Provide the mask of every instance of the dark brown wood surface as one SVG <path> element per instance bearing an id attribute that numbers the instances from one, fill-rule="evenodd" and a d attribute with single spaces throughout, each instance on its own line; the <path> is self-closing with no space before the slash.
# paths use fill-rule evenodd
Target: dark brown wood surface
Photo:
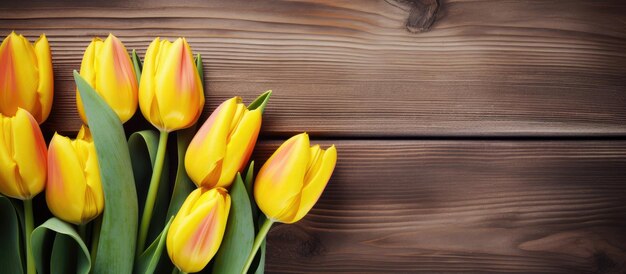
<path id="1" fill-rule="evenodd" d="M 333 143 L 340 148 L 338 167 L 323 196 L 306 218 L 295 225 L 280 225 L 270 232 L 268 248 L 270 272 L 313 273 L 345 272 L 362 273 L 419 272 L 427 273 L 468 271 L 472 272 L 563 273 L 626 273 L 626 142 L 622 141 L 370 141 L 322 141 L 326 145 Z M 256 159 L 263 161 L 280 143 L 261 144 Z"/>
<path id="2" fill-rule="evenodd" d="M 174 1 L 164 0 L 118 1 L 0 1 L 0 33 L 16 30 L 33 38 L 45 31 L 50 39 L 56 76 L 56 105 L 47 127 L 62 131 L 77 130 L 80 122 L 76 113 L 71 72 L 79 67 L 84 49 L 95 35 L 105 36 L 112 31 L 129 47 L 143 53 L 154 36 L 187 37 L 194 51 L 204 55 L 208 87 L 207 111 L 212 110 L 222 99 L 238 94 L 250 99 L 269 88 L 275 91 L 263 134 L 287 136 L 295 131 L 306 130 L 317 135 L 333 136 L 449 136 L 618 135 L 626 134 L 626 100 L 623 94 L 626 87 L 626 1 L 543 0 L 537 1 L 444 1 L 430 31 L 416 34 L 408 32 L 405 27 L 409 12 L 395 0 L 363 1 Z"/>
<path id="3" fill-rule="evenodd" d="M 33 39 L 45 31 L 52 45 L 56 92 L 54 111 L 43 127 L 48 131 L 75 132 L 81 124 L 75 109 L 72 69 L 78 69 L 84 49 L 94 35 L 105 36 L 111 32 L 142 55 L 153 38 L 186 36 L 195 52 L 203 54 L 207 88 L 207 113 L 226 98 L 241 94 L 247 102 L 266 89 L 275 90 L 263 120 L 262 141 L 255 155 L 258 165 L 287 137 L 305 130 L 324 144 L 336 143 L 339 153 L 338 168 L 321 200 L 304 220 L 294 225 L 279 225 L 269 233 L 267 270 L 271 273 L 416 273 L 496 272 L 501 273 L 626 273 L 626 1 L 494 0 L 299 0 L 295 1 L 115 0 L 26 0 L 16 1 L 0 0 L 0 37 L 14 30 Z"/>

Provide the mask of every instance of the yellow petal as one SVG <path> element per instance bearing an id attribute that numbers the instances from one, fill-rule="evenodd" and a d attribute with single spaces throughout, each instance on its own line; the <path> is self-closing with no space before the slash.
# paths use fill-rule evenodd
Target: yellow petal
<path id="1" fill-rule="evenodd" d="M 7 117 L 0 115 L 1 119 L 0 132 L 0 144 L 4 144 L 0 149 L 0 188 L 0 192 L 8 196 L 20 199 L 30 199 L 42 191 L 45 186 L 47 170 L 47 163 L 46 159 L 47 155 L 46 145 L 38 125 L 34 118 L 26 111 L 20 108 L 17 111 L 14 117 Z"/>
<path id="2" fill-rule="evenodd" d="M 98 60 L 96 68 L 97 73 L 96 80 L 96 85 L 98 93 L 104 98 L 107 103 L 116 113 L 122 122 L 125 122 L 133 116 L 137 107 L 137 98 L 138 86 L 134 69 L 130 58 L 126 49 L 120 40 L 112 34 L 105 41 L 96 58 Z"/>
<path id="3" fill-rule="evenodd" d="M 222 240 L 230 207 L 230 198 L 224 189 L 219 188 L 208 190 L 202 188 L 192 192 L 185 202 L 186 206 L 186 210 L 178 213 L 168 232 L 167 239 L 167 249 L 171 259 L 177 267 L 186 272 L 196 272 L 202 270 L 208 263 L 218 250 Z"/>
<path id="4" fill-rule="evenodd" d="M 28 111 L 38 120 L 42 117 L 37 92 L 38 82 L 39 78 L 37 64 L 37 59 L 33 47 L 28 40 L 21 35 L 18 35 L 13 32 L 4 40 L 0 52 L 0 112 L 6 115 L 14 115 L 18 107 L 22 107 Z"/>
<path id="5" fill-rule="evenodd" d="M 80 74 L 93 88 L 97 90 L 96 81 L 96 57 L 97 53 L 102 46 L 103 42 L 99 37 L 95 37 L 85 50 L 81 64 L 80 70 Z M 76 93 L 77 109 L 80 116 L 84 124 L 87 124 L 87 120 L 85 112 L 80 93 L 77 88 Z"/>
<path id="6" fill-rule="evenodd" d="M 66 221 L 78 224 L 85 223 L 95 218 L 104 210 L 104 200 L 100 174 L 95 146 L 91 140 L 89 131 L 83 126 L 78 138 L 74 140 L 55 134 L 50 144 L 49 159 L 49 178 L 46 198 L 48 206 L 54 215 Z"/>
<path id="7" fill-rule="evenodd" d="M 319 149 L 319 146 L 312 148 L 317 155 L 317 159 L 313 160 L 310 168 L 305 178 L 305 184 L 302 191 L 298 212 L 294 218 L 290 223 L 296 222 L 303 218 L 308 213 L 318 200 L 326 186 L 332 174 L 336 164 L 337 156 L 335 145 L 333 145 L 325 151 Z"/>
<path id="8" fill-rule="evenodd" d="M 255 199 L 260 209 L 271 219 L 283 222 L 292 220 L 298 210 L 298 204 L 306 170 L 310 156 L 309 139 L 307 133 L 302 133 L 291 138 L 281 145 L 277 150 L 267 161 L 258 173 L 254 187 L 254 193 Z"/>
<path id="9" fill-rule="evenodd" d="M 82 220 L 86 182 L 83 172 L 84 167 L 70 139 L 61 135 L 55 134 L 51 141 L 49 146 L 48 163 L 48 180 L 46 192 L 46 199 L 48 207 L 53 214 L 63 220 L 76 224 L 82 223 Z"/>
<path id="10" fill-rule="evenodd" d="M 140 109 L 144 117 L 157 128 L 162 129 L 163 122 L 160 115 L 157 101 L 155 95 L 155 78 L 156 70 L 158 65 L 157 61 L 162 47 L 161 46 L 167 43 L 161 43 L 166 41 L 162 41 L 157 37 L 149 46 L 146 52 L 139 85 L 138 100 Z"/>
<path id="11" fill-rule="evenodd" d="M 237 104 L 242 100 L 238 97 L 234 97 L 224 102 L 214 111 L 191 141 L 185 157 L 185 165 L 187 172 L 190 177 L 198 186 L 202 186 L 210 188 L 216 186 L 220 177 L 222 170 L 223 161 L 226 154 L 228 136 L 232 119 L 237 109 Z"/>
<path id="12" fill-rule="evenodd" d="M 37 57 L 38 70 L 39 74 L 39 79 L 37 91 L 40 107 L 41 119 L 37 119 L 40 124 L 44 122 L 48 117 L 52 107 L 53 101 L 54 86 L 52 61 L 50 48 L 47 37 L 43 33 L 38 40 L 34 44 L 35 53 Z"/>
<path id="13" fill-rule="evenodd" d="M 156 73 L 156 83 L 155 90 L 156 98 L 162 123 L 161 127 L 168 132 L 188 127 L 196 122 L 202 110 L 204 103 L 204 95 L 202 85 L 194 63 L 191 51 L 185 40 L 179 38 L 165 51 L 160 52 L 158 67 Z"/>
<path id="14" fill-rule="evenodd" d="M 248 111 L 243 104 L 240 104 L 244 109 L 242 117 L 237 124 L 232 130 L 230 134 L 222 169 L 221 177 L 217 185 L 223 187 L 229 187 L 235 177 L 237 172 L 241 171 L 247 163 L 256 143 L 257 138 L 261 127 L 262 114 L 259 109 Z"/>

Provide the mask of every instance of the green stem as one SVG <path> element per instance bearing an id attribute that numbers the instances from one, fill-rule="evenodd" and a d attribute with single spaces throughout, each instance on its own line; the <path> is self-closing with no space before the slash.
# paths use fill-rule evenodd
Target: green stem
<path id="1" fill-rule="evenodd" d="M 24 200 L 25 220 L 25 239 L 26 249 L 25 247 L 26 254 L 27 270 L 27 274 L 36 274 L 36 271 L 34 259 L 31 246 L 31 235 L 34 228 L 34 220 L 33 215 L 32 200 Z"/>
<path id="2" fill-rule="evenodd" d="M 270 229 L 274 222 L 274 221 L 269 218 L 267 218 L 260 228 L 258 233 L 254 241 L 253 247 L 250 254 L 249 255 L 245 265 L 241 273 L 246 274 L 248 271 L 252 263 L 253 262 L 257 252 Z"/>
<path id="3" fill-rule="evenodd" d="M 144 249 L 151 219 L 158 190 L 161 176 L 168 138 L 168 132 L 164 131 L 161 131 L 159 141 L 158 148 L 150 183 L 141 221 L 136 250 L 136 257 L 139 257 L 142 253 Z"/>
<path id="4" fill-rule="evenodd" d="M 90 252 L 92 265 L 95 265 L 96 256 L 97 250 L 97 248 L 99 244 L 99 239 L 102 223 L 102 216 L 98 216 L 93 222 L 92 236 L 91 247 Z"/>

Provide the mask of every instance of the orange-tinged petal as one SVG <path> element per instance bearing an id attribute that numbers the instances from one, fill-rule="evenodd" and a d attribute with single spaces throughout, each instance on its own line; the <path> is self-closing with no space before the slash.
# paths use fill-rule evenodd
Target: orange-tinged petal
<path id="1" fill-rule="evenodd" d="M 259 207 L 265 214 L 268 218 L 282 222 L 289 221 L 294 217 L 297 212 L 297 205 L 303 184 L 310 155 L 309 140 L 307 133 L 302 133 L 291 138 L 281 145 L 277 150 L 267 161 L 258 173 L 254 187 L 254 193 L 255 199 Z"/>
<path id="2" fill-rule="evenodd" d="M 0 49 L 0 112 L 6 115 L 14 115 L 18 107 L 23 108 L 30 112 L 37 121 L 42 121 L 41 107 L 37 92 L 39 78 L 37 57 L 33 45 L 24 37 L 13 32 L 4 40 Z"/>
<path id="3" fill-rule="evenodd" d="M 85 52 L 81 66 L 81 74 L 116 113 L 122 122 L 125 122 L 133 116 L 137 107 L 138 86 L 132 62 L 125 47 L 118 38 L 111 34 L 103 41 L 98 38 L 94 39 Z M 79 93 L 77 92 L 77 104 L 79 112 L 84 123 L 87 123 Z"/>
<path id="4" fill-rule="evenodd" d="M 193 57 L 188 45 L 184 39 L 178 38 L 170 47 L 167 52 L 162 52 L 160 57 L 158 69 L 156 73 L 156 79 L 157 87 L 155 91 L 161 117 L 163 121 L 163 128 L 169 131 L 185 128 L 190 126 L 197 121 L 204 104 L 204 96 L 201 82 L 193 60 Z"/>
<path id="5" fill-rule="evenodd" d="M 240 104 L 244 109 L 242 116 L 230 134 L 228 144 L 226 150 L 226 155 L 223 162 L 221 176 L 217 185 L 223 187 L 229 187 L 235 177 L 237 172 L 241 171 L 245 166 L 248 161 L 256 143 L 261 126 L 262 114 L 259 109 L 248 111 L 243 104 Z"/>
<path id="6" fill-rule="evenodd" d="M 209 190 L 205 188 L 198 188 L 189 195 L 172 223 L 168 232 L 166 240 L 168 253 L 173 263 L 180 269 L 186 272 L 196 272 L 202 270 L 208 263 L 218 250 L 222 240 L 230 207 L 230 197 L 223 188 L 217 188 Z"/>
<path id="7" fill-rule="evenodd" d="M 46 158 L 47 152 L 45 142 L 36 120 L 26 110 L 19 108 L 13 117 L 0 115 L 0 192 L 7 196 L 20 199 L 30 199 L 42 191 L 45 187 L 47 163 Z"/>
<path id="8" fill-rule="evenodd" d="M 39 79 L 37 91 L 41 113 L 41 119 L 38 119 L 39 123 L 43 123 L 48 117 L 52 107 L 53 101 L 54 85 L 51 52 L 48 40 L 44 33 L 42 34 L 38 40 L 34 44 L 35 53 L 37 57 L 38 70 L 39 74 Z"/>
<path id="9" fill-rule="evenodd" d="M 305 177 L 305 182 L 300 199 L 300 202 L 298 212 L 294 218 L 290 223 L 296 222 L 303 218 L 308 213 L 318 200 L 326 186 L 332 174 L 336 164 L 337 154 L 335 146 L 333 145 L 325 151 L 315 147 L 312 148 L 312 153 L 316 153 L 317 155 Z"/>
<path id="10" fill-rule="evenodd" d="M 173 43 L 163 40 L 156 38 L 147 50 L 139 91 L 139 105 L 143 114 L 153 125 L 161 130 L 169 132 L 191 126 L 197 121 L 204 105 L 204 94 L 201 80 L 195 66 L 190 48 L 185 39 L 179 38 Z M 147 72 L 150 76 L 145 76 Z"/>
<path id="11" fill-rule="evenodd" d="M 48 181 L 46 195 L 46 200 L 49 208 L 54 215 L 66 221 L 76 224 L 85 223 L 95 218 L 104 210 L 104 200 L 95 146 L 87 129 L 82 127 L 79 137 L 75 140 L 56 134 L 51 141 L 48 156 L 49 165 L 48 170 Z"/>
<path id="12" fill-rule="evenodd" d="M 232 119 L 237 109 L 237 105 L 242 99 L 235 97 L 222 103 L 211 115 L 193 138 L 187 151 L 185 158 L 185 165 L 187 172 L 190 177 L 198 186 L 202 186 L 210 188 L 216 186 L 221 175 L 223 161 L 226 155 L 228 136 Z"/>

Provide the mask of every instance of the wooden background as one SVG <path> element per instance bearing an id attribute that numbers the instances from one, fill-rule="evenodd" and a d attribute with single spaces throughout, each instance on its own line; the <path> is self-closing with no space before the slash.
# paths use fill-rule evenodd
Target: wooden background
<path id="1" fill-rule="evenodd" d="M 374 273 L 461 272 L 625 273 L 626 265 L 626 1 L 537 0 L 533 1 L 484 0 L 441 0 L 430 31 L 415 33 L 407 29 L 407 17 L 416 22 L 433 1 L 385 0 L 217 1 L 121 0 L 93 1 L 1 0 L 0 5 L 0 35 L 16 30 L 34 40 L 42 31 L 48 35 L 53 52 L 56 91 L 54 112 L 44 125 L 45 131 L 75 132 L 81 124 L 75 109 L 72 70 L 79 68 L 83 51 L 93 37 L 113 33 L 142 56 L 152 38 L 186 36 L 194 51 L 203 54 L 207 88 L 207 113 L 224 99 L 239 94 L 248 102 L 263 90 L 275 90 L 265 116 L 261 140 L 255 158 L 262 163 L 281 141 L 300 131 L 308 131 L 314 141 L 338 146 L 339 158 L 336 172 L 320 201 L 305 219 L 294 225 L 279 225 L 270 232 L 267 270 L 271 273 L 332 272 Z"/>

